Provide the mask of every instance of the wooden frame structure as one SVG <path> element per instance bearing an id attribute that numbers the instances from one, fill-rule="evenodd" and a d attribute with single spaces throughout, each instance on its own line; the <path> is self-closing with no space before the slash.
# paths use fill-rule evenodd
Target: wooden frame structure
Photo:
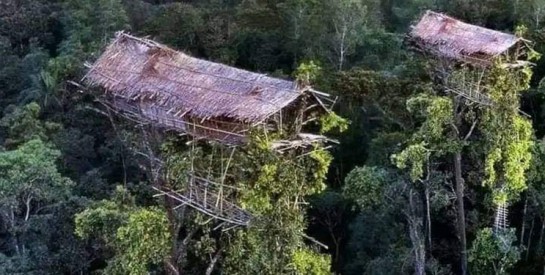
<path id="1" fill-rule="evenodd" d="M 443 83 L 445 90 L 463 98 L 469 103 L 487 106 L 493 104 L 481 82 L 489 69 L 497 59 L 504 58 L 506 63 L 503 65 L 515 68 L 530 64 L 526 61 L 519 60 L 527 54 L 529 41 L 517 36 L 466 23 L 444 14 L 427 10 L 416 25 L 412 26 L 406 40 L 411 48 L 437 60 L 437 76 Z"/>
<path id="2" fill-rule="evenodd" d="M 230 197 L 236 196 L 237 189 L 224 182 L 235 148 L 246 143 L 251 129 L 261 127 L 264 131 L 285 132 L 292 139 L 274 142 L 271 149 L 279 153 L 302 148 L 314 148 L 314 145 L 334 141 L 322 136 L 299 133 L 303 127 L 316 119 L 316 112 L 330 112 L 336 99 L 303 83 L 275 78 L 192 57 L 151 40 L 133 36 L 120 31 L 94 64 L 87 64 L 89 70 L 82 80 L 86 85 L 99 88 L 98 101 L 107 108 L 109 114 L 121 116 L 141 126 L 144 152 L 136 152 L 148 159 L 153 181 L 162 182 L 159 175 L 164 163 L 152 148 L 159 146 L 152 146 L 144 126 L 190 136 L 193 151 L 196 140 L 217 141 L 224 147 L 232 148 L 232 154 L 225 165 L 222 158 L 220 177 L 195 171 L 192 163 L 187 184 L 181 190 L 174 190 L 164 184 L 153 186 L 158 196 L 164 196 L 177 203 L 176 209 L 188 206 L 217 220 L 237 226 L 248 226 L 252 217 L 250 213 L 230 201 Z"/>
<path id="3" fill-rule="evenodd" d="M 501 32 L 466 23 L 454 18 L 441 13 L 434 12 L 427 10 L 416 25 L 412 26 L 409 35 L 409 44 L 419 51 L 440 58 L 465 64 L 470 64 L 474 66 L 485 67 L 491 66 L 496 58 L 506 54 L 514 56 L 515 60 L 519 60 L 525 53 L 522 49 L 526 47 L 529 41 L 511 34 Z M 515 66 L 519 62 L 515 62 L 511 65 Z"/>
<path id="4" fill-rule="evenodd" d="M 155 196 L 166 196 L 173 199 L 180 204 L 173 209 L 181 208 L 186 205 L 198 210 L 203 213 L 219 220 L 240 226 L 248 226 L 251 219 L 251 214 L 247 211 L 226 199 L 226 196 L 223 195 L 223 189 L 224 185 L 208 180 L 208 179 L 192 175 L 190 178 L 188 186 L 185 190 L 174 190 L 164 187 L 152 187 L 159 193 Z"/>

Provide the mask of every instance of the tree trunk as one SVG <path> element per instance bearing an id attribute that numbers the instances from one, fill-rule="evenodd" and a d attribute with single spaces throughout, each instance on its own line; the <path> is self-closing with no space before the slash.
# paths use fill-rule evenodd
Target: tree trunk
<path id="1" fill-rule="evenodd" d="M 344 24 L 342 28 L 342 29 L 340 45 L 340 51 L 338 71 L 342 71 L 343 65 L 344 65 L 345 53 L 346 49 L 345 47 L 345 43 L 347 28 Z"/>
<path id="2" fill-rule="evenodd" d="M 457 222 L 458 232 L 460 240 L 461 260 L 461 270 L 463 275 L 467 274 L 467 261 L 466 228 L 465 218 L 464 195 L 464 181 L 462 177 L 462 167 L 461 152 L 456 152 L 454 156 L 455 180 L 455 189 L 457 201 Z"/>
<path id="3" fill-rule="evenodd" d="M 205 274 L 207 275 L 211 275 L 214 269 L 216 264 L 220 257 L 220 252 L 218 251 L 213 258 L 212 258 L 210 263 L 206 270 Z"/>
<path id="4" fill-rule="evenodd" d="M 540 253 L 543 241 L 543 239 L 545 228 L 545 218 L 542 217 L 542 224 L 540 234 L 538 246 L 538 253 Z"/>
<path id="5" fill-rule="evenodd" d="M 174 210 L 175 204 L 172 198 L 168 197 L 169 196 L 164 196 L 164 207 L 167 214 L 167 218 L 169 223 L 169 230 L 171 234 L 173 241 L 169 258 L 164 262 L 164 267 L 167 274 L 172 275 L 176 275 L 180 274 L 179 270 L 177 266 L 178 265 L 177 260 L 178 260 L 177 253 L 178 250 L 177 247 L 178 229 L 176 216 Z M 159 178 L 157 181 L 160 186 L 165 187 L 167 186 L 164 180 Z"/>
<path id="6" fill-rule="evenodd" d="M 534 228 L 535 218 L 533 218 L 532 221 L 529 234 L 528 237 L 528 241 L 526 251 L 526 261 L 528 261 L 531 247 L 531 243 L 533 231 Z"/>
<path id="7" fill-rule="evenodd" d="M 27 222 L 30 216 L 30 206 L 32 198 L 31 197 L 29 198 L 25 201 L 25 205 L 26 209 L 25 217 L 24 221 Z"/>
<path id="8" fill-rule="evenodd" d="M 524 242 L 524 237 L 526 228 L 526 219 L 527 211 L 528 199 L 528 195 L 527 193 L 525 200 L 523 212 L 522 223 L 521 231 L 520 236 L 520 243 L 519 247 L 521 248 Z"/>
<path id="9" fill-rule="evenodd" d="M 426 214 L 427 228 L 427 232 L 428 248 L 430 252 L 432 249 L 432 239 L 431 220 L 430 201 L 430 195 L 428 183 L 426 183 L 425 186 L 425 190 L 426 210 Z"/>
<path id="10" fill-rule="evenodd" d="M 10 234 L 12 234 L 15 250 L 17 255 L 21 256 L 21 252 L 19 242 L 18 235 L 15 229 L 16 224 L 14 211 L 13 207 L 10 207 L 9 217 L 10 221 L 10 231 L 9 229 Z"/>
<path id="11" fill-rule="evenodd" d="M 167 274 L 177 275 L 181 274 L 180 273 L 176 267 L 174 265 L 171 260 L 165 260 L 164 264 L 165 266 L 165 270 Z"/>
<path id="12" fill-rule="evenodd" d="M 335 233 L 332 226 L 329 226 L 328 228 L 330 235 L 331 238 L 334 244 L 334 251 L 335 255 L 333 259 L 333 266 L 334 268 L 338 267 L 339 258 L 340 254 L 340 242 L 341 240 L 335 236 Z"/>
<path id="13" fill-rule="evenodd" d="M 166 263 L 167 274 L 174 275 L 178 275 L 180 273 L 177 267 L 177 259 L 178 261 L 177 253 L 178 249 L 177 248 L 177 241 L 176 243 L 177 236 L 176 223 L 177 225 L 175 214 L 173 209 L 174 205 L 173 204 L 172 199 L 165 195 L 165 200 L 164 205 L 169 223 L 170 230 L 173 241 L 171 250 L 171 254 L 169 258 Z"/>
<path id="14" fill-rule="evenodd" d="M 422 228 L 422 217 L 420 209 L 421 208 L 420 199 L 415 203 L 415 198 L 421 198 L 414 195 L 414 191 L 412 188 L 409 192 L 409 213 L 407 213 L 407 217 L 409 226 L 409 234 L 412 244 L 413 248 L 414 264 L 415 275 L 425 275 L 426 252 L 425 239 Z"/>

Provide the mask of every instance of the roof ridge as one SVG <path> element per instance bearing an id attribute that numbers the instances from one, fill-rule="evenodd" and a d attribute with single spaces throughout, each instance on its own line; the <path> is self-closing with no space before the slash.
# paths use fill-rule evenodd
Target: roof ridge
<path id="1" fill-rule="evenodd" d="M 299 89 L 299 85 L 296 81 L 273 77 L 263 73 L 258 73 L 243 69 L 235 67 L 230 66 L 220 63 L 205 59 L 197 58 L 187 54 L 181 51 L 175 50 L 165 45 L 155 41 L 149 39 L 137 37 L 129 34 L 123 31 L 116 32 L 116 37 L 125 37 L 130 39 L 147 45 L 153 47 L 158 47 L 164 50 L 167 50 L 172 52 L 192 59 L 196 59 L 202 62 L 207 62 L 212 63 L 216 65 L 229 67 L 230 68 L 257 75 L 258 79 L 256 81 L 264 77 L 270 78 L 281 81 L 291 82 L 295 83 L 292 89 L 297 90 Z M 251 84 L 255 82 L 236 78 L 228 77 L 217 74 L 213 74 L 200 70 L 195 70 L 185 67 L 179 66 L 164 62 L 160 62 L 164 65 L 177 67 L 176 68 L 193 72 L 226 79 L 241 82 Z M 270 85 L 262 85 L 276 88 L 275 86 L 268 84 Z"/>

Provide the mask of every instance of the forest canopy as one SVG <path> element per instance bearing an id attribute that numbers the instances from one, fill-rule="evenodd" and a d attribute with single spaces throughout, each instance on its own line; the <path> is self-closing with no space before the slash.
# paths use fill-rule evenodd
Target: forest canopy
<path id="1" fill-rule="evenodd" d="M 539 274 L 545 269 L 545 85 L 545 58 L 545 1 L 541 0 L 145 0 L 11 0 L 0 2 L 0 274 Z M 307 88 L 308 97 L 295 96 L 275 121 L 237 128 L 245 143 L 234 146 L 192 137 L 197 131 L 182 135 L 126 119 L 102 105 L 99 95 L 109 89 L 82 80 L 120 32 L 148 41 L 154 41 L 206 64 L 220 64 L 252 72 L 279 85 L 281 91 L 291 83 Z M 214 183 L 227 200 L 213 209 L 229 207 L 240 221 L 235 226 L 194 207 L 176 203 L 170 190 L 201 192 L 187 182 L 209 186 Z M 201 124 L 210 108 L 227 109 L 229 104 L 217 95 L 195 120 Z M 265 87 L 249 91 L 246 99 L 261 107 L 259 96 L 272 90 Z M 215 85 L 228 78 L 206 83 L 194 75 L 180 85 Z M 135 69 L 137 56 L 116 69 Z M 153 140 L 148 152 L 156 152 L 160 159 L 138 149 Z M 141 63 L 152 73 L 161 70 Z M 445 35 L 425 36 L 432 31 Z M 480 40 L 466 38 L 479 34 Z M 249 117 L 261 114 L 246 112 Z"/>

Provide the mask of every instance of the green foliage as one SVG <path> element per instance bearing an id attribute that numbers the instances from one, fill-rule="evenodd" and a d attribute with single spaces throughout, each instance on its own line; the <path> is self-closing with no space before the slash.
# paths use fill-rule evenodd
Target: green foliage
<path id="1" fill-rule="evenodd" d="M 58 270 L 74 263 L 68 258 L 63 261 L 58 261 L 55 254 L 69 253 L 68 249 L 81 249 L 77 243 L 59 248 L 56 253 L 51 250 L 53 246 L 49 239 L 62 232 L 51 232 L 52 224 L 49 219 L 54 220 L 60 226 L 69 226 L 55 210 L 67 200 L 72 191 L 73 183 L 70 179 L 62 175 L 57 167 L 57 162 L 60 152 L 39 139 L 32 139 L 20 145 L 15 149 L 7 151 L 0 151 L 0 216 L 4 224 L 2 231 L 6 246 L 4 247 L 5 251 L 12 251 L 9 258 L 4 259 L 6 269 L 2 270 L 9 274 L 27 272 L 31 272 L 36 269 L 41 269 L 45 272 L 51 272 L 49 265 L 55 263 L 59 265 Z M 63 243 L 71 237 L 60 235 L 57 239 L 59 244 Z M 73 258 L 79 259 L 78 255 L 74 253 Z M 64 233 L 71 230 L 61 230 Z M 42 259 L 36 255 L 44 256 Z"/>
<path id="2" fill-rule="evenodd" d="M 187 173 L 191 166 L 191 158 L 199 157 L 202 156 L 203 152 L 197 148 L 192 154 L 188 152 L 187 148 L 179 148 L 177 143 L 175 139 L 171 140 L 168 140 L 161 145 L 161 150 L 165 155 L 165 162 L 168 168 L 166 171 L 166 178 L 174 183 L 181 185 L 176 187 L 184 187 L 189 178 Z M 183 153 L 179 152 L 182 151 Z"/>
<path id="3" fill-rule="evenodd" d="M 422 93 L 412 97 L 407 100 L 407 109 L 418 118 L 424 120 L 422 124 L 414 134 L 411 142 L 404 150 L 399 153 L 392 155 L 392 160 L 397 167 L 401 169 L 409 168 L 410 177 L 412 181 L 416 181 L 424 176 L 425 165 L 429 165 L 429 159 L 432 155 L 437 157 L 460 150 L 456 138 L 450 136 L 451 126 L 454 122 L 453 113 L 453 105 L 452 100 L 446 97 L 434 96 L 426 93 Z"/>
<path id="4" fill-rule="evenodd" d="M 378 133 L 375 138 L 372 139 L 369 146 L 369 154 L 367 164 L 373 166 L 383 166 L 387 167 L 392 164 L 391 157 L 393 154 L 402 150 L 403 142 L 408 139 L 407 133 L 397 131 L 395 132 Z"/>
<path id="5" fill-rule="evenodd" d="M 75 216 L 75 221 L 76 227 L 75 232 L 77 236 L 84 239 L 97 238 L 102 239 L 106 244 L 113 245 L 115 241 L 117 229 L 126 223 L 128 216 L 127 211 L 123 211 L 117 203 L 110 201 L 103 201 L 93 208 L 89 208 Z"/>
<path id="6" fill-rule="evenodd" d="M 110 261 L 105 272 L 109 274 L 147 274 L 150 265 L 161 263 L 168 256 L 172 243 L 172 239 L 166 213 L 156 207 L 142 208 L 136 206 L 133 198 L 125 188 L 118 187 L 112 200 L 104 200 L 75 215 L 75 234 L 81 238 L 96 240 L 102 240 L 107 248 L 113 250 L 115 255 Z"/>
<path id="7" fill-rule="evenodd" d="M 103 200 L 98 202 L 81 212 L 75 215 L 75 232 L 78 237 L 85 239 L 96 238 L 101 239 L 109 245 L 113 245 L 116 238 L 116 232 L 119 227 L 126 224 L 130 212 L 134 210 L 135 206 L 134 199 L 125 188 L 121 186 L 117 186 L 111 200 Z"/>
<path id="8" fill-rule="evenodd" d="M 430 151 L 426 147 L 424 142 L 410 145 L 400 153 L 392 155 L 392 160 L 398 168 L 403 169 L 409 168 L 409 172 L 411 180 L 414 181 L 421 179 L 424 174 L 424 165 L 427 163 L 430 156 Z"/>
<path id="9" fill-rule="evenodd" d="M 56 123 L 46 122 L 40 120 L 40 115 L 41 109 L 39 105 L 35 103 L 31 103 L 22 107 L 15 107 L 0 120 L 0 127 L 6 129 L 6 134 L 7 134 L 4 146 L 9 148 L 13 148 L 25 142 L 35 139 L 48 140 L 52 134 L 60 129 L 60 125 Z"/>
<path id="10" fill-rule="evenodd" d="M 146 26 L 146 33 L 153 34 L 162 42 L 177 48 L 184 49 L 194 50 L 198 41 L 198 36 L 202 29 L 205 21 L 202 17 L 202 11 L 190 4 L 175 2 L 165 5 L 163 5 L 154 11 L 155 15 Z"/>
<path id="11" fill-rule="evenodd" d="M 347 119 L 341 117 L 335 113 L 333 112 L 328 112 L 327 114 L 321 117 L 320 118 L 320 127 L 321 125 L 320 133 L 328 133 L 335 129 L 336 129 L 341 133 L 347 130 L 350 123 Z"/>
<path id="12" fill-rule="evenodd" d="M 293 273 L 293 252 L 302 246 L 301 234 L 303 230 L 303 225 L 301 220 L 293 220 L 294 216 L 288 216 L 285 212 L 280 215 L 271 215 L 270 218 L 280 218 L 273 222 L 272 220 L 247 229 L 247 230 L 237 232 L 232 241 L 226 250 L 226 255 L 223 272 L 230 274 L 263 274 L 268 275 Z"/>
<path id="13" fill-rule="evenodd" d="M 532 49 L 525 56 L 537 65 L 533 81 L 530 67 L 516 69 L 499 66 L 484 74 L 485 91 L 496 104 L 487 107 L 462 105 L 443 96 L 443 90 L 431 91 L 430 79 L 431 65 L 407 51 L 402 41 L 409 25 L 427 9 L 438 10 L 478 25 L 512 33 L 535 42 L 536 50 L 544 50 L 545 1 L 541 0 L 433 1 L 323 0 L 241 1 L 61 0 L 22 0 L 2 2 L 0 13 L 0 201 L 0 274 L 76 274 L 93 272 L 107 261 L 109 269 L 100 271 L 115 274 L 165 272 L 160 264 L 170 244 L 183 244 L 177 259 L 169 259 L 184 274 L 202 274 L 217 254 L 219 258 L 213 273 L 240 274 L 326 273 L 330 261 L 301 238 L 305 232 L 330 247 L 332 272 L 347 274 L 389 274 L 412 273 L 410 241 L 405 217 L 407 205 L 405 175 L 390 172 L 392 161 L 399 167 L 408 170 L 413 180 L 428 179 L 424 184 L 413 185 L 416 191 L 429 187 L 432 229 L 432 249 L 426 252 L 426 273 L 446 274 L 450 264 L 456 271 L 458 239 L 450 227 L 454 206 L 449 185 L 451 152 L 462 153 L 468 219 L 467 236 L 475 236 L 477 228 L 490 222 L 485 192 L 473 183 L 482 182 L 493 194 L 494 203 L 514 202 L 527 187 L 528 210 L 525 218 L 511 220 L 513 225 L 538 223 L 543 212 L 543 144 L 535 138 L 532 123 L 539 138 L 543 133 L 543 87 L 536 86 L 543 73 L 539 53 Z M 178 225 L 183 235 L 167 237 L 164 215 L 155 205 L 138 157 L 129 150 L 137 143 L 126 142 L 140 133 L 118 121 L 116 133 L 88 96 L 68 81 L 80 82 L 86 62 L 92 62 L 119 29 L 150 38 L 200 57 L 275 76 L 297 78 L 301 85 L 312 84 L 324 92 L 338 93 L 337 113 L 318 118 L 323 131 L 344 130 L 334 134 L 342 142 L 330 153 L 318 147 L 310 154 L 305 150 L 279 155 L 269 150 L 272 141 L 279 136 L 257 134 L 248 152 L 235 152 L 231 171 L 224 176 L 213 174 L 210 179 L 239 187 L 224 194 L 254 214 L 252 226 L 244 230 L 215 231 L 216 224 L 194 211 L 184 211 Z M 168 186 L 182 191 L 187 185 L 187 168 L 192 164 L 203 171 L 219 171 L 220 146 L 204 146 L 189 154 L 188 145 L 175 141 L 162 154 Z M 526 229 L 524 242 L 529 242 L 528 261 L 519 263 L 511 273 L 535 273 L 543 268 L 539 224 L 532 230 Z M 487 274 L 491 260 L 484 255 L 475 258 L 476 273 Z M 307 196 L 318 194 L 310 212 L 305 215 Z M 462 140 L 474 121 L 479 121 L 470 139 Z M 135 193 L 134 199 L 125 188 L 112 191 L 120 181 Z M 532 121 L 518 115 L 518 107 L 532 116 Z M 513 207 L 513 217 L 522 213 L 522 207 Z M 350 211 L 348 199 L 360 206 Z M 334 191 L 318 195 L 327 186 Z M 483 251 L 501 251 L 482 245 Z M 223 151 L 223 164 L 229 152 Z M 138 242 L 149 235 L 149 242 Z"/>
<path id="14" fill-rule="evenodd" d="M 33 139 L 23 144 L 16 149 L 11 151 L 0 152 L 0 204 L 11 206 L 13 208 L 18 208 L 22 202 L 39 201 L 52 202 L 60 200 L 68 196 L 73 182 L 69 179 L 63 176 L 57 169 L 56 160 L 60 156 L 60 152 L 49 145 L 38 139 Z"/>
<path id="15" fill-rule="evenodd" d="M 310 207 L 307 215 L 309 218 L 309 227 L 308 231 L 319 230 L 325 234 L 329 233 L 326 239 L 319 239 L 330 248 L 333 268 L 338 265 L 342 256 L 341 251 L 343 247 L 342 242 L 348 234 L 348 225 L 351 219 L 353 213 L 351 207 L 353 204 L 345 197 L 343 193 L 333 190 L 331 188 L 319 194 L 312 196 L 310 202 Z M 322 234 L 314 234 L 315 236 Z"/>
<path id="16" fill-rule="evenodd" d="M 49 28 L 48 23 L 58 19 L 58 7 L 49 1 L 38 0 L 34 1 L 30 0 L 25 0 L 17 2 L 6 2 L 0 14 L 0 35 L 9 39 L 13 45 L 18 45 L 19 50 L 23 50 L 29 46 L 29 40 L 39 41 L 47 44 L 52 43 L 51 38 L 53 30 Z"/>
<path id="17" fill-rule="evenodd" d="M 70 197 L 69 199 L 63 200 L 56 203 L 47 205 L 43 210 L 34 211 L 29 220 L 21 224 L 17 229 L 17 236 L 19 240 L 20 249 L 23 248 L 20 254 L 8 254 L 0 266 L 0 274 L 57 274 L 61 272 L 73 273 L 82 270 L 90 268 L 91 251 L 87 249 L 86 243 L 78 239 L 73 233 L 73 215 L 87 206 L 89 202 L 86 198 Z M 9 243 L 17 239 L 4 235 L 4 239 Z"/>
<path id="18" fill-rule="evenodd" d="M 515 245 L 516 237 L 514 229 L 501 233 L 493 233 L 491 228 L 484 228 L 478 232 L 475 240 L 469 252 L 469 259 L 470 269 L 472 274 L 481 274 L 485 275 L 490 274 L 511 274 L 510 271 L 520 258 L 520 249 Z"/>
<path id="19" fill-rule="evenodd" d="M 325 275 L 330 274 L 329 268 L 330 270 L 331 261 L 330 256 L 323 255 L 307 249 L 300 249 L 295 251 L 293 255 L 293 263 L 295 267 L 296 274 L 301 274 Z"/>
<path id="20" fill-rule="evenodd" d="M 351 233 L 348 237 L 345 253 L 354 256 L 347 258 L 343 268 L 343 274 L 389 274 L 412 273 L 411 266 L 405 261 L 411 257 L 409 237 L 406 231 L 406 225 L 403 221 L 403 212 L 407 209 L 406 193 L 407 184 L 398 178 L 391 176 L 385 182 L 381 189 L 380 193 L 374 193 L 380 196 L 373 199 L 373 205 L 366 205 L 357 212 L 356 216 L 350 224 L 349 229 Z M 367 198 L 371 198 L 373 194 L 360 194 Z M 342 192 L 346 195 L 350 192 L 348 188 Z M 355 193 L 352 197 L 359 196 Z M 385 170 L 378 173 L 385 173 Z"/>
<path id="21" fill-rule="evenodd" d="M 311 166 L 313 170 L 313 178 L 318 182 L 323 182 L 322 186 L 318 185 L 318 187 L 307 191 L 310 193 L 319 193 L 325 189 L 325 183 L 328 171 L 329 171 L 329 167 L 333 159 L 329 151 L 322 148 L 314 148 L 316 149 L 310 153 L 310 158 L 316 162 Z"/>
<path id="22" fill-rule="evenodd" d="M 368 11 L 365 5 L 367 1 L 363 2 L 358 0 L 340 0 L 336 1 L 328 1 L 327 3 L 330 10 L 330 18 L 332 27 L 326 42 L 330 47 L 332 53 L 330 58 L 333 60 L 335 65 L 339 71 L 343 69 L 346 62 L 347 57 L 355 52 L 355 47 L 361 40 L 365 25 Z"/>
<path id="23" fill-rule="evenodd" d="M 303 154 L 299 152 L 288 152 L 281 155 L 264 145 L 268 139 L 262 134 L 254 134 L 245 154 L 239 157 L 233 172 L 238 175 L 237 185 L 241 190 L 238 199 L 239 203 L 254 215 L 251 227 L 245 232 L 239 232 L 229 247 L 225 260 L 225 272 L 232 274 L 277 274 L 292 273 L 294 265 L 293 253 L 306 249 L 302 239 L 302 235 L 306 224 L 300 202 L 303 202 L 306 196 L 316 194 L 324 190 L 327 171 L 332 158 L 330 154 L 322 148 L 309 148 L 311 154 Z M 318 266 L 305 266 L 314 270 Z"/>
<path id="24" fill-rule="evenodd" d="M 298 82 L 302 85 L 310 85 L 320 76 L 322 68 L 313 61 L 312 60 L 310 61 L 301 63 L 297 69 L 295 70 L 294 75 Z"/>
<path id="25" fill-rule="evenodd" d="M 497 163 L 501 161 L 502 154 L 501 150 L 497 149 L 492 151 L 488 154 L 486 158 L 484 168 L 485 166 L 485 173 L 487 176 L 487 178 L 485 178 L 484 185 L 488 185 L 494 187 L 497 181 L 497 176 L 495 167 Z"/>
<path id="26" fill-rule="evenodd" d="M 530 168 L 527 173 L 527 177 L 529 182 L 538 183 L 545 181 L 545 173 L 542 173 L 542 169 L 545 162 L 545 142 L 538 140 L 533 142 L 531 164 Z"/>
<path id="27" fill-rule="evenodd" d="M 532 34 L 532 32 L 538 31 L 543 28 L 543 24 L 545 17 L 545 3 L 541 0 L 523 0 L 516 2 L 515 8 L 517 12 L 518 20 L 518 24 L 524 24 L 522 25 L 517 25 L 516 30 L 516 34 L 520 36 L 521 35 L 527 36 Z"/>
<path id="28" fill-rule="evenodd" d="M 271 196 L 273 192 L 278 192 L 280 188 L 275 188 L 276 184 L 273 188 L 268 184 L 275 181 L 275 177 L 278 171 L 278 166 L 273 164 L 266 164 L 261 167 L 261 171 L 252 189 L 247 192 L 242 196 L 241 201 L 243 207 L 246 208 L 253 209 L 259 213 L 265 212 L 270 210 L 273 208 L 273 204 L 271 201 Z"/>
<path id="29" fill-rule="evenodd" d="M 151 208 L 147 209 L 140 209 L 130 214 L 127 223 L 117 229 L 116 240 L 117 249 L 122 253 L 120 257 L 115 263 L 123 270 L 131 274 L 148 274 L 147 266 L 150 264 L 157 264 L 162 262 L 168 254 L 170 249 L 172 240 L 170 234 L 168 221 L 165 212 L 157 208 Z"/>
<path id="30" fill-rule="evenodd" d="M 187 172 L 192 168 L 196 171 L 208 171 L 209 179 L 238 187 L 237 193 L 224 188 L 224 195 L 253 214 L 251 226 L 243 231 L 236 231 L 231 234 L 223 256 L 223 271 L 232 274 L 279 274 L 293 272 L 292 255 L 296 249 L 306 249 L 301 237 L 306 226 L 301 204 L 307 196 L 318 193 L 324 190 L 329 165 L 332 159 L 331 154 L 319 146 L 315 148 L 308 148 L 311 152 L 287 152 L 280 154 L 272 150 L 270 144 L 275 137 L 259 131 L 252 131 L 250 144 L 243 150 L 237 149 L 233 151 L 228 173 L 222 178 L 224 168 L 231 154 L 231 150 L 227 151 L 222 145 L 214 143 L 184 145 L 181 139 L 172 139 L 163 145 L 163 151 L 166 156 L 166 170 L 169 184 L 182 191 L 187 183 Z M 215 233 L 211 232 L 204 221 L 202 225 L 195 226 L 204 234 L 192 245 L 195 255 L 207 262 L 210 255 L 214 255 L 217 248 L 223 241 L 213 237 Z"/>
<path id="31" fill-rule="evenodd" d="M 365 166 L 363 167 L 357 167 L 349 173 L 345 179 L 345 184 L 343 187 L 343 193 L 345 197 L 354 201 L 361 209 L 366 209 L 374 207 L 382 202 L 383 193 L 386 185 L 388 183 L 389 177 L 388 172 L 381 168 Z"/>
<path id="32" fill-rule="evenodd" d="M 127 29 L 127 23 L 128 19 L 121 0 L 99 0 L 91 2 L 84 0 L 66 0 L 62 2 L 65 14 L 63 22 L 66 27 L 65 31 L 68 38 L 62 44 L 61 49 L 66 56 L 64 60 L 71 58 L 85 57 L 99 50 L 112 36 L 117 31 Z"/>
<path id="33" fill-rule="evenodd" d="M 533 141 L 533 131 L 531 123 L 519 114 L 518 109 L 520 102 L 519 93 L 528 88 L 531 73 L 510 70 L 496 65 L 491 72 L 489 88 L 489 92 L 495 103 L 485 111 L 482 123 L 484 136 L 487 140 L 485 164 L 485 177 L 482 184 L 493 190 L 495 203 L 504 203 L 516 199 L 520 193 L 527 188 L 526 179 L 526 173 L 531 164 Z"/>
<path id="34" fill-rule="evenodd" d="M 443 142 L 445 129 L 453 122 L 452 112 L 453 108 L 451 99 L 446 97 L 431 96 L 427 94 L 421 94 L 411 98 L 407 102 L 407 107 L 410 112 L 416 113 L 425 118 L 425 120 L 419 131 L 422 139 L 428 142 L 432 142 L 439 143 Z"/>
<path id="35" fill-rule="evenodd" d="M 241 193 L 240 203 L 249 209 L 258 213 L 263 213 L 272 209 L 273 204 L 282 203 L 291 204 L 292 201 L 301 199 L 306 196 L 321 192 L 325 189 L 325 183 L 326 177 L 332 158 L 329 152 L 318 147 L 313 149 L 313 151 L 303 157 L 298 157 L 296 152 L 288 155 L 281 155 L 271 150 L 269 146 L 264 145 L 263 141 L 268 140 L 262 135 L 257 135 L 253 137 L 252 142 L 249 147 L 248 154 L 241 163 L 241 167 L 245 167 L 244 171 L 246 178 L 238 184 L 245 191 Z"/>

